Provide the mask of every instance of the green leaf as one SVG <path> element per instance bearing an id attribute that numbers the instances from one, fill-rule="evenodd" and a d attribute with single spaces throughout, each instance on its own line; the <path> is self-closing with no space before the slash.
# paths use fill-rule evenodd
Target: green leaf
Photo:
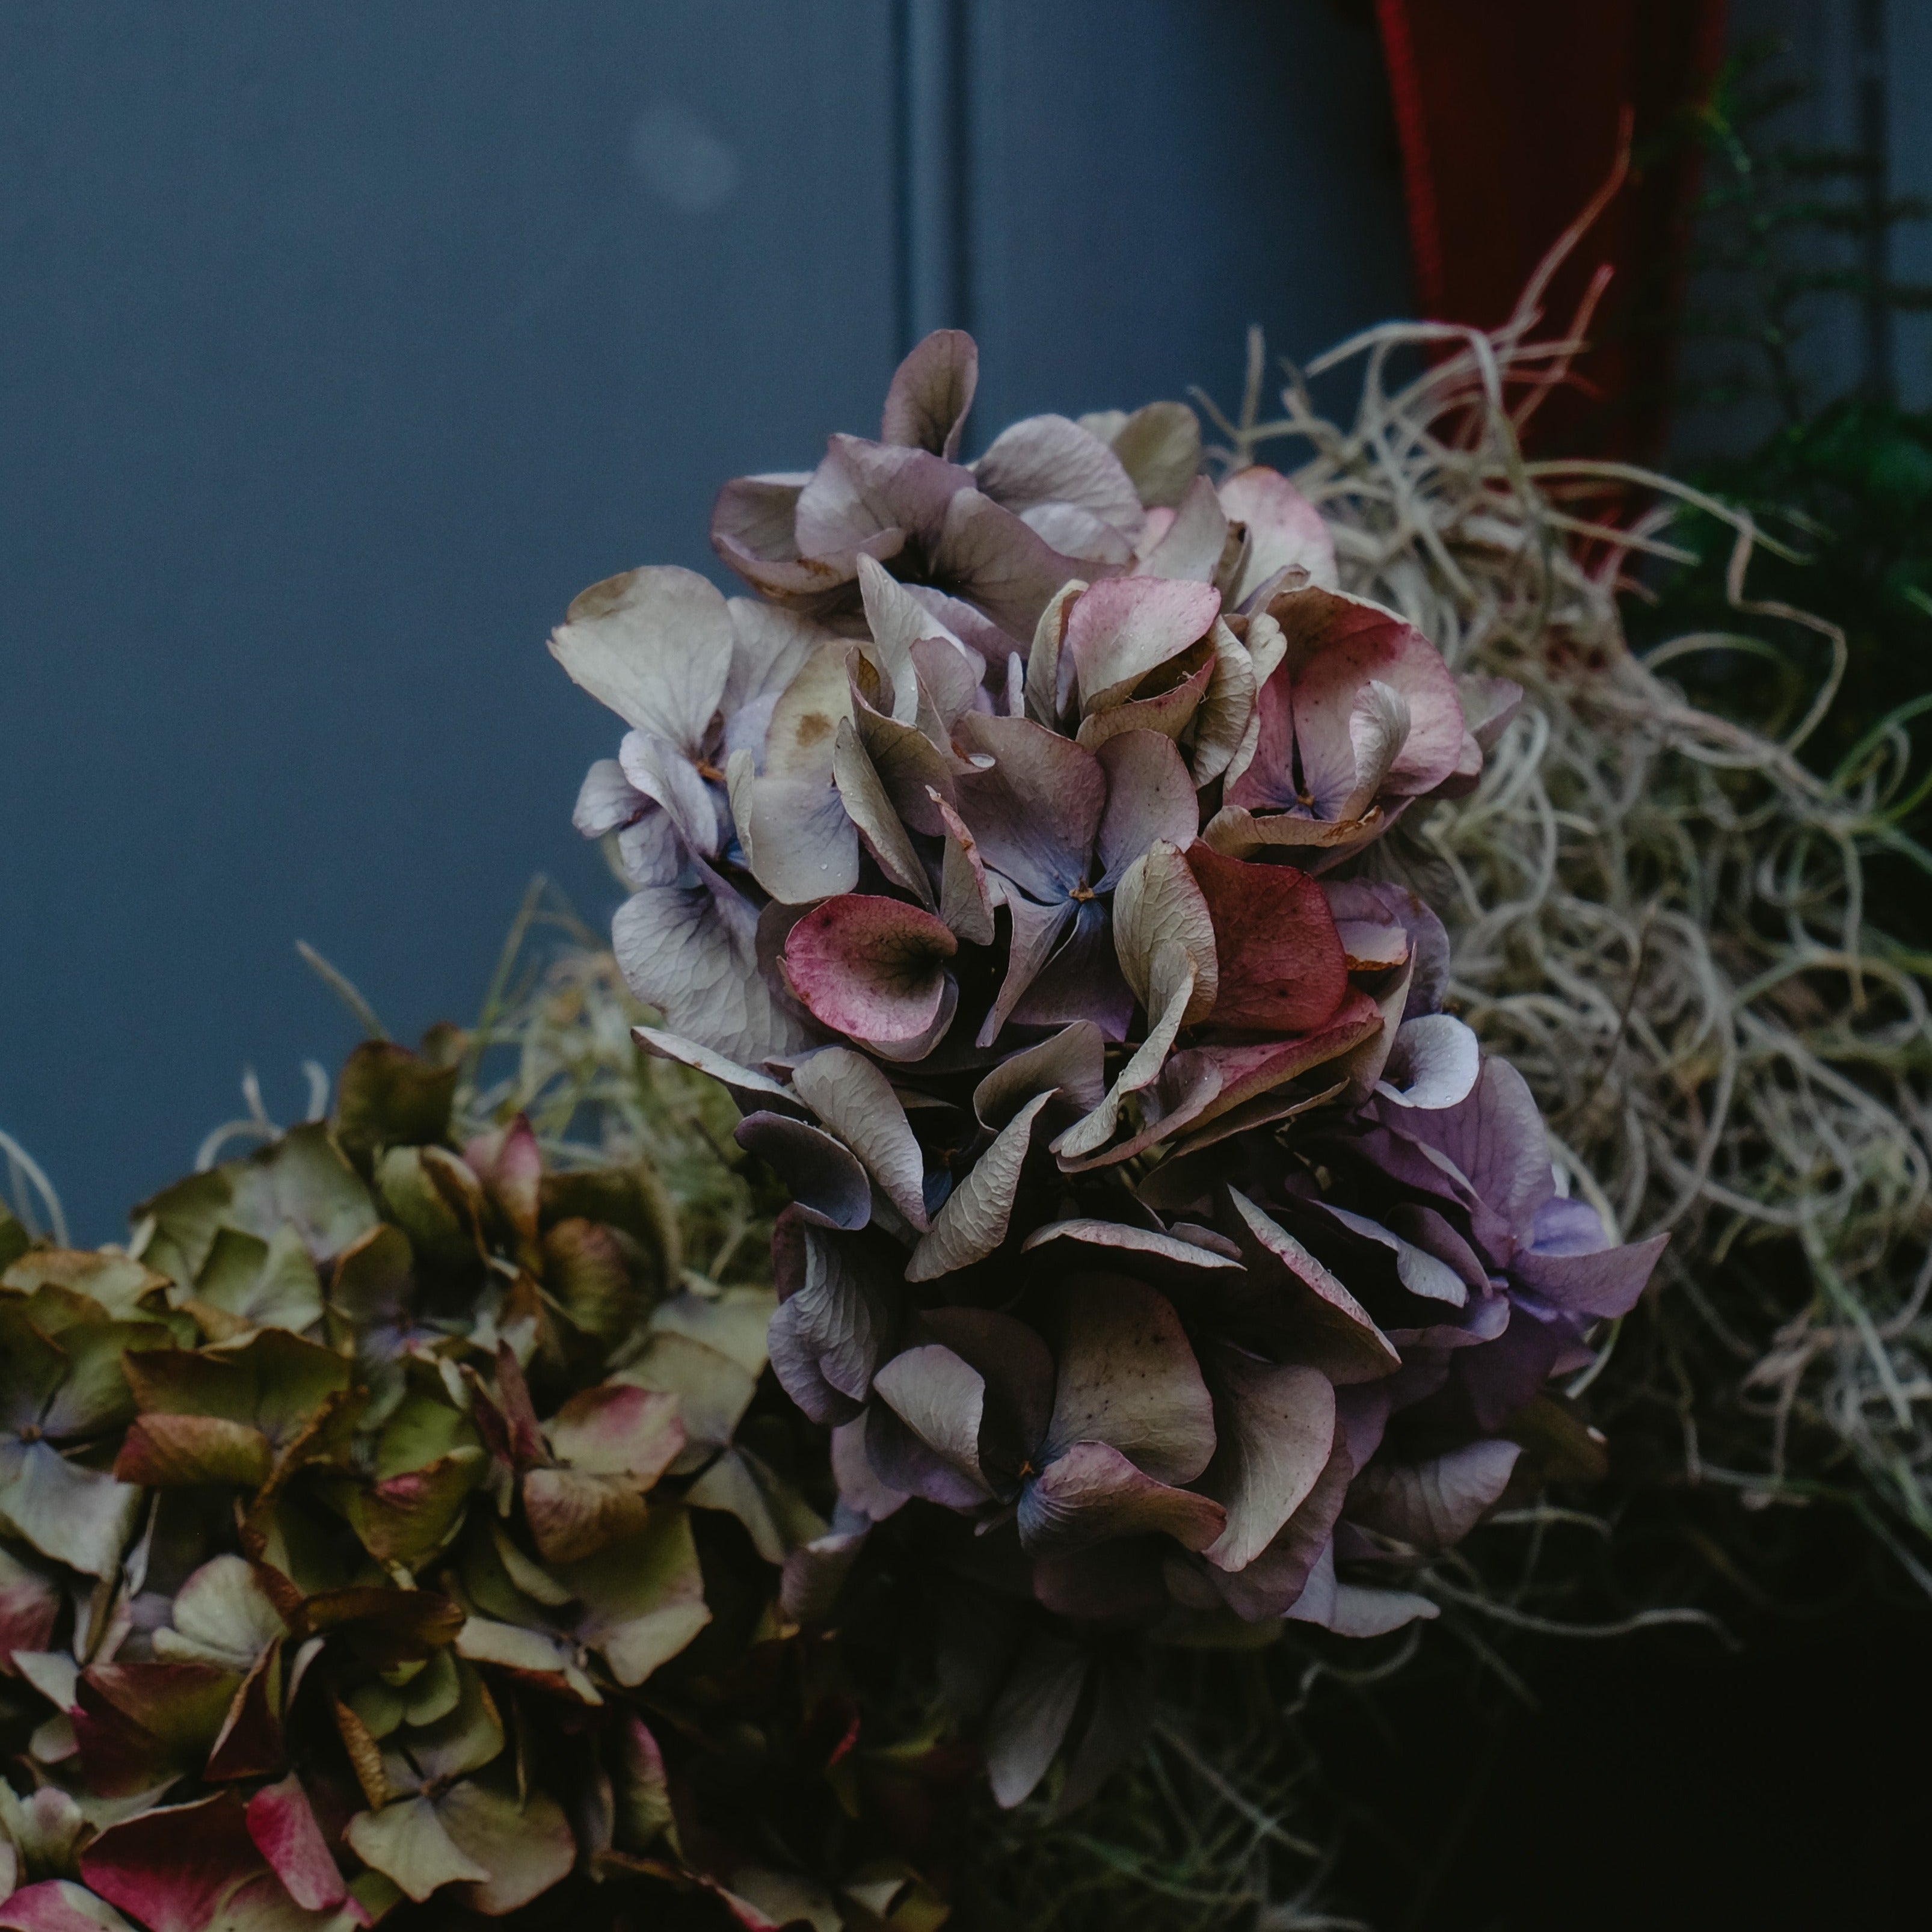
<path id="1" fill-rule="evenodd" d="M 337 1138 L 351 1156 L 368 1156 L 380 1148 L 438 1142 L 446 1138 L 459 1065 L 438 1064 L 394 1042 L 367 1040 L 350 1054 L 338 1081 L 335 1120 Z"/>
<path id="2" fill-rule="evenodd" d="M 115 1572 L 142 1502 L 140 1491 L 106 1474 L 71 1463 L 49 1442 L 0 1439 L 0 1528 L 22 1538 L 46 1556 L 90 1575 L 105 1577 Z"/>

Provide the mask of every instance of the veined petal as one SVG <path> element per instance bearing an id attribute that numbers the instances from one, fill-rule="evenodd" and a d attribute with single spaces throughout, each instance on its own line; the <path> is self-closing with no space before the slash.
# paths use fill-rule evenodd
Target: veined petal
<path id="1" fill-rule="evenodd" d="M 902 360 L 892 378 L 884 405 L 880 440 L 884 443 L 925 449 L 951 460 L 957 449 L 964 423 L 976 387 L 979 352 L 971 336 L 962 330 L 941 329 L 928 333 Z"/>
<path id="2" fill-rule="evenodd" d="M 1023 1491 L 1018 1514 L 1022 1545 L 1030 1550 L 1072 1550 L 1127 1536 L 1160 1533 L 1171 1535 L 1186 1549 L 1202 1550 L 1210 1545 L 1225 1530 L 1226 1518 L 1223 1507 L 1204 1496 L 1163 1484 L 1142 1472 L 1118 1450 L 1102 1442 L 1082 1442 L 1069 1445 Z"/>
<path id="3" fill-rule="evenodd" d="M 550 650 L 574 682 L 636 729 L 692 754 L 699 750 L 724 694 L 734 645 L 731 620 L 723 596 L 708 580 L 689 570 L 665 566 L 634 570 L 592 586 L 573 599 L 566 621 L 552 636 Z"/>
<path id="4" fill-rule="evenodd" d="M 854 1037 L 886 1043 L 920 1036 L 939 1013 L 948 979 L 945 964 L 957 950 L 957 942 L 944 922 L 932 914 L 895 899 L 854 893 L 828 900 L 793 926 L 784 953 L 787 977 L 800 999 L 824 1024 Z"/>
<path id="5" fill-rule="evenodd" d="M 1283 569 L 1298 567 L 1307 572 L 1309 582 L 1333 590 L 1338 584 L 1334 538 L 1317 510 L 1286 478 L 1266 466 L 1255 465 L 1236 472 L 1220 485 L 1218 500 L 1228 517 L 1246 526 L 1249 544 L 1240 577 L 1230 594 L 1230 604 L 1238 604 Z"/>
<path id="6" fill-rule="evenodd" d="M 1191 1347 L 1170 1303 L 1154 1290 L 1123 1276 L 1082 1276 L 1068 1286 L 1062 1304 L 1064 1322 L 1048 1454 L 1078 1442 L 1105 1442 L 1118 1450 L 1148 1474 L 1168 1483 L 1190 1482 L 1206 1468 L 1216 1447 L 1213 1405 Z"/>
<path id="7" fill-rule="evenodd" d="M 1220 977 L 1210 1022 L 1217 1026 L 1288 1033 L 1311 1031 L 1334 1016 L 1348 991 L 1346 957 L 1326 901 L 1317 884 L 1293 868 L 1232 860 L 1197 842 L 1186 854 L 1189 867 L 1207 902 L 1214 926 Z"/>

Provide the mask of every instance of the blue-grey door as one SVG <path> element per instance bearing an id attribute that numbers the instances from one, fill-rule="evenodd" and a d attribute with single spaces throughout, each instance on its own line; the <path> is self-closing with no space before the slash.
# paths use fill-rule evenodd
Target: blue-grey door
<path id="1" fill-rule="evenodd" d="M 578 587 L 649 560 L 710 566 L 705 516 L 718 482 L 742 470 L 808 465 L 831 429 L 868 427 L 908 332 L 964 321 L 986 344 L 982 434 L 1014 413 L 1132 404 L 1196 382 L 1232 391 L 1249 321 L 1299 354 L 1406 304 L 1399 181 L 1370 13 L 1336 0 L 423 0 L 375 8 L 294 0 L 10 0 L 0 14 L 0 806 L 8 860 L 0 959 L 0 1121 L 40 1156 L 66 1197 L 77 1237 L 111 1238 L 128 1204 L 183 1166 L 252 1064 L 275 1112 L 299 1112 L 305 1055 L 334 1062 L 354 1028 L 292 950 L 306 938 L 351 974 L 398 1035 L 472 1010 L 526 880 L 545 870 L 601 920 L 613 889 L 567 823 L 577 780 L 612 728 L 550 667 L 542 640 Z"/>

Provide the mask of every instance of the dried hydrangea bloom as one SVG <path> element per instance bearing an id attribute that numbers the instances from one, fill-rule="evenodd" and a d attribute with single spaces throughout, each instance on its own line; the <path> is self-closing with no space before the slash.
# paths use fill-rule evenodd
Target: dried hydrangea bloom
<path id="1" fill-rule="evenodd" d="M 464 1042 L 441 1032 L 422 1054 L 372 1042 L 351 1056 L 334 1115 L 168 1189 L 141 1209 L 134 1252 L 75 1253 L 10 1240 L 0 1283 L 0 1655 L 14 1783 L 0 1783 L 0 1926 L 15 1932 L 342 1932 L 431 1900 L 440 1924 L 486 1923 L 542 1898 L 588 1929 L 638 1922 L 692 1892 L 712 1893 L 745 1924 L 826 1881 L 823 1870 L 772 1870 L 766 1816 L 730 1797 L 735 1778 L 766 1787 L 806 1735 L 850 1721 L 835 1690 L 789 1660 L 802 1640 L 784 1621 L 788 1558 L 822 1562 L 836 1534 L 794 1479 L 785 1411 L 758 1393 L 772 1294 L 755 1282 L 700 1294 L 681 1284 L 656 1204 L 634 1168 L 550 1169 L 520 1116 L 455 1145 L 448 1124 Z M 710 1670 L 736 1668 L 752 1627 L 716 1634 L 712 1590 L 768 1607 L 764 1682 L 719 1725 L 692 1700 L 688 1652 L 710 1634 Z M 891 1912 L 936 1909 L 888 1828 L 862 1819 L 844 1874 Z M 800 1842 L 855 1830 L 828 1781 L 789 1786 Z"/>
<path id="2" fill-rule="evenodd" d="M 1322 519 L 1286 478 L 1260 466 L 1210 480 L 1187 411 L 1018 424 L 970 467 L 957 461 L 976 363 L 964 338 L 946 334 L 916 350 L 895 380 L 880 442 L 838 437 L 813 476 L 730 485 L 713 535 L 748 581 L 826 626 L 826 637 L 753 727 L 740 728 L 725 699 L 686 739 L 736 747 L 700 842 L 669 811 L 615 935 L 632 988 L 664 1015 L 643 1042 L 724 1080 L 745 1112 L 737 1137 L 784 1183 L 770 1360 L 784 1389 L 832 1438 L 843 1500 L 829 1530 L 790 1558 L 790 1600 L 823 1614 L 874 1527 L 1033 1618 L 1031 1634 L 965 1673 L 994 1686 L 982 1732 L 997 1796 L 1017 1802 L 1062 1753 L 1080 1790 L 1135 1734 L 1112 1633 L 1202 1636 L 1293 1618 L 1366 1636 L 1435 1612 L 1414 1581 L 1502 1496 L 1520 1451 L 1497 1432 L 1642 1289 L 1657 1250 L 1612 1248 L 1587 1210 L 1557 1195 L 1545 1133 L 1520 1081 L 1444 1007 L 1448 941 L 1384 835 L 1478 778 L 1512 692 L 1457 682 L 1429 641 L 1393 614 L 1346 593 Z"/>

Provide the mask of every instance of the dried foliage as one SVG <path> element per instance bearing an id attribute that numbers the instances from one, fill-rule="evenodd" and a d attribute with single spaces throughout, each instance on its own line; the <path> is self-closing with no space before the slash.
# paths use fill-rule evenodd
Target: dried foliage
<path id="1" fill-rule="evenodd" d="M 608 958 L 575 953 L 472 1036 L 439 1028 L 416 1052 L 375 1039 L 350 1056 L 330 1116 L 280 1132 L 260 1113 L 214 1137 L 202 1168 L 145 1203 L 126 1248 L 76 1252 L 0 1223 L 0 1706 L 10 1780 L 0 1789 L 0 1926 L 202 1932 L 519 1922 L 685 1925 L 934 1927 L 946 1912 L 904 1858 L 964 1768 L 916 1735 L 896 1742 L 876 1699 L 863 1740 L 845 1659 L 785 1612 L 784 1556 L 823 1532 L 830 1492 L 822 1444 L 763 1376 L 768 1208 L 711 1147 L 712 1098 L 695 1076 L 610 1052 Z M 218 1161 L 239 1128 L 260 1145 Z"/>

